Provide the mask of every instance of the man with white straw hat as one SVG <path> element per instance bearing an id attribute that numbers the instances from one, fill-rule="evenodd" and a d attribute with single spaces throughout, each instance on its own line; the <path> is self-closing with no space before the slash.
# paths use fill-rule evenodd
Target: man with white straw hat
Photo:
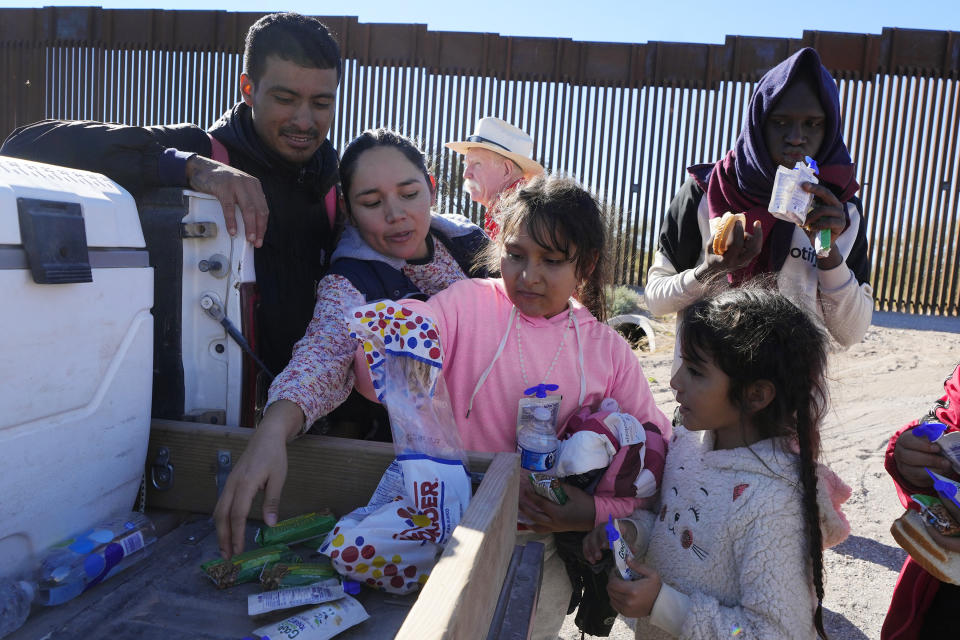
<path id="1" fill-rule="evenodd" d="M 445 143 L 447 147 L 465 156 L 463 175 L 464 185 L 472 200 L 486 208 L 484 227 L 490 237 L 495 238 L 499 230 L 498 217 L 498 202 L 504 193 L 516 187 L 524 181 L 543 172 L 543 167 L 533 159 L 533 139 L 529 134 L 499 118 L 485 116 L 477 122 L 474 133 L 465 140 Z"/>

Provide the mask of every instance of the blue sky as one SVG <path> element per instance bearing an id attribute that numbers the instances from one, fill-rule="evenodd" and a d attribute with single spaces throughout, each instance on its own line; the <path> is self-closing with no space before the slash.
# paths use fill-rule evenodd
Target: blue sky
<path id="1" fill-rule="evenodd" d="M 781 0 L 730 2 L 695 0 L 561 0 L 553 2 L 524 2 L 516 0 L 455 1 L 447 0 L 311 0 L 232 0 L 230 11 L 257 11 L 294 10 L 315 15 L 352 15 L 364 22 L 409 22 L 426 24 L 433 30 L 494 32 L 506 35 L 564 37 L 586 41 L 636 42 L 667 41 L 722 43 L 726 35 L 774 36 L 799 38 L 805 30 L 838 31 L 858 33 L 880 33 L 883 27 L 894 27 L 960 31 L 960 11 L 955 0 L 868 1 L 864 0 Z M 214 0 L 157 0 L 145 2 L 118 1 L 90 2 L 47 0 L 36 2 L 0 0 L 0 7 L 83 6 L 94 5 L 111 8 L 222 9 L 226 3 Z"/>

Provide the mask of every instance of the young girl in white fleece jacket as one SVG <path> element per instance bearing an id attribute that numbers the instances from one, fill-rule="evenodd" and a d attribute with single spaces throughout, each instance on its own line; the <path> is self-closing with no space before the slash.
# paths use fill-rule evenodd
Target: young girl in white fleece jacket
<path id="1" fill-rule="evenodd" d="M 631 519 L 637 534 L 633 547 L 638 557 L 628 563 L 640 577 L 631 582 L 612 576 L 607 586 L 612 605 L 623 615 L 637 618 L 636 638 L 755 639 L 808 639 L 825 636 L 822 622 L 823 578 L 822 548 L 841 541 L 850 530 L 844 518 L 825 495 L 850 492 L 827 486 L 835 479 L 818 469 L 819 426 L 826 409 L 826 334 L 810 316 L 778 293 L 754 285 L 726 291 L 693 304 L 684 312 L 680 338 L 682 365 L 672 378 L 683 426 L 676 426 L 669 447 L 661 490 L 661 505 L 655 515 L 638 510 Z M 584 555 L 596 563 L 607 541 L 601 526 L 584 541 Z M 632 527 L 621 527 L 627 540 L 633 537 Z"/>

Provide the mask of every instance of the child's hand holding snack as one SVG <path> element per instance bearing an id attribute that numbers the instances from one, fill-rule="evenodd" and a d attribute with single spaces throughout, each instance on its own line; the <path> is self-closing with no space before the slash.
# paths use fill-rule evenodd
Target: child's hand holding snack
<path id="1" fill-rule="evenodd" d="M 627 565 L 638 578 L 628 581 L 621 578 L 617 571 L 612 571 L 608 583 L 607 590 L 611 604 L 619 613 L 627 617 L 639 618 L 649 616 L 660 592 L 662 582 L 658 572 L 634 558 L 627 558 Z"/>
<path id="2" fill-rule="evenodd" d="M 544 533 L 566 531 L 590 531 L 595 523 L 595 506 L 593 497 L 577 487 L 561 483 L 569 501 L 562 505 L 536 494 L 529 482 L 520 482 L 519 509 L 521 517 L 527 518 L 524 522 L 528 528 L 538 533 Z"/>
<path id="3" fill-rule="evenodd" d="M 745 229 L 741 222 L 737 221 L 718 231 L 724 231 L 728 234 L 726 238 L 717 238 L 716 232 L 711 238 L 702 264 L 696 267 L 695 274 L 698 280 L 704 281 L 715 275 L 738 270 L 746 266 L 759 255 L 763 245 L 763 232 L 759 222 L 755 222 L 751 230 Z M 714 248 L 715 244 L 718 249 L 722 246 L 722 250 L 717 252 Z"/>
<path id="4" fill-rule="evenodd" d="M 940 447 L 925 437 L 916 435 L 912 429 L 903 432 L 897 440 L 894 450 L 894 458 L 897 468 L 903 479 L 915 487 L 924 488 L 932 486 L 932 481 L 926 470 L 928 468 L 933 471 L 946 475 L 951 473 L 952 469 L 949 459 L 943 455 Z"/>

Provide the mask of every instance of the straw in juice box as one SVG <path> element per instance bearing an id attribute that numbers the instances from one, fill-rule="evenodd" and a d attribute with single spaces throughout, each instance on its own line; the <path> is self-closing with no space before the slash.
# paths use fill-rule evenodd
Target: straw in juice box
<path id="1" fill-rule="evenodd" d="M 229 561 L 218 558 L 204 563 L 200 567 L 210 579 L 221 589 L 242 583 L 256 581 L 265 565 L 282 561 L 295 562 L 301 559 L 285 545 L 279 544 L 234 555 Z"/>
<path id="2" fill-rule="evenodd" d="M 324 535 L 330 531 L 336 523 L 336 519 L 327 509 L 320 512 L 308 513 L 284 520 L 271 527 L 263 527 L 258 529 L 255 536 L 255 542 L 261 546 L 268 546 L 274 544 L 292 544 L 319 537 Z"/>

